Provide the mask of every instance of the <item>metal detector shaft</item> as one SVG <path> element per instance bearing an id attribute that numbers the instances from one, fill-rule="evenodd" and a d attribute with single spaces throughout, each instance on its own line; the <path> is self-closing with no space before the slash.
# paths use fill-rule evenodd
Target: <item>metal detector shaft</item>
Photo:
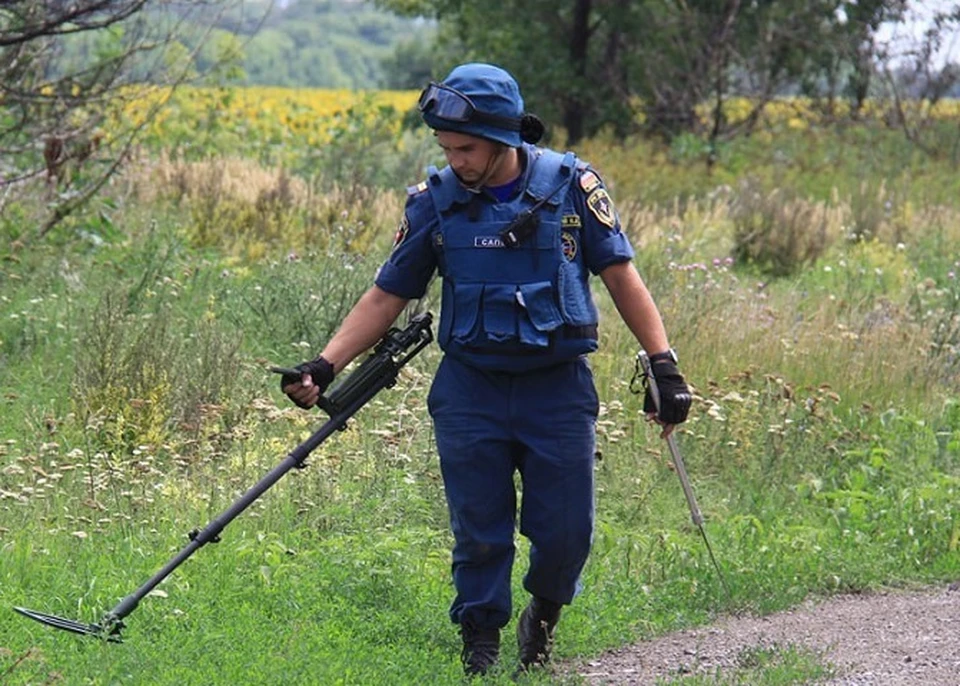
<path id="1" fill-rule="evenodd" d="M 220 541 L 219 535 L 223 529 L 292 469 L 302 467 L 307 456 L 337 430 L 361 407 L 379 391 L 379 386 L 369 390 L 365 397 L 358 398 L 354 406 L 331 418 L 305 441 L 292 450 L 284 460 L 247 491 L 226 510 L 209 523 L 204 529 L 189 532 L 190 542 L 159 571 L 131 594 L 122 599 L 106 616 L 101 625 L 109 625 L 123 619 L 134 610 L 142 599 L 199 549 L 208 543 Z"/>
<path id="2" fill-rule="evenodd" d="M 391 329 L 374 351 L 360 367 L 333 390 L 320 406 L 330 414 L 330 419 L 306 440 L 291 451 L 286 458 L 203 529 L 189 532 L 190 542 L 159 571 L 131 594 L 124 598 L 106 614 L 99 624 L 85 624 L 21 608 L 14 608 L 21 614 L 53 627 L 81 634 L 105 636 L 110 640 L 119 641 L 119 631 L 123 626 L 122 620 L 134 610 L 142 599 L 199 549 L 208 543 L 220 541 L 219 535 L 225 527 L 292 469 L 304 467 L 306 458 L 335 431 L 345 428 L 347 420 L 366 404 L 381 390 L 394 385 L 400 368 L 432 340 L 430 325 L 432 315 L 425 313 L 414 318 L 404 331 Z"/>
<path id="3" fill-rule="evenodd" d="M 677 445 L 675 437 L 672 433 L 666 437 L 666 441 L 690 511 L 692 521 L 697 527 L 703 539 L 712 563 L 729 598 L 730 592 L 721 569 L 715 557 L 704 527 L 704 519 L 689 479 L 682 456 Z M 647 380 L 651 396 L 658 411 L 660 407 L 660 396 L 659 391 L 649 358 L 645 351 L 640 351 L 637 356 Z"/>

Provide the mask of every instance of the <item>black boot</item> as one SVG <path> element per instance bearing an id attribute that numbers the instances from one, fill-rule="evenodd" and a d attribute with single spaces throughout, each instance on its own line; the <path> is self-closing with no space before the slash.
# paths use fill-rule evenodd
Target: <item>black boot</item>
<path id="1" fill-rule="evenodd" d="M 498 662 L 500 643 L 500 629 L 477 629 L 467 625 L 461 625 L 460 631 L 463 642 L 463 648 L 461 654 L 461 659 L 466 675 L 484 675 Z"/>
<path id="2" fill-rule="evenodd" d="M 519 618 L 517 629 L 520 665 L 520 670 L 525 671 L 533 666 L 542 666 L 548 662 L 553 642 L 554 632 L 560 617 L 562 606 L 546 599 L 534 596 Z"/>

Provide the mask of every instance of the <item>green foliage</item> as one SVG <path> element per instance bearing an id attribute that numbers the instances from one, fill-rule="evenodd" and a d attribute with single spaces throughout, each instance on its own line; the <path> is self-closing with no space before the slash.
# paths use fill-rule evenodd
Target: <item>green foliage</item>
<path id="1" fill-rule="evenodd" d="M 443 0 L 379 0 L 378 5 L 408 15 L 434 17 L 439 21 L 438 42 L 454 62 L 477 60 L 499 63 L 518 77 L 530 110 L 563 125 L 572 145 L 609 127 L 622 136 L 638 129 L 637 113 L 643 111 L 642 129 L 666 140 L 685 133 L 703 133 L 706 128 L 715 140 L 739 133 L 722 115 L 705 127 L 697 110 L 701 105 L 746 92 L 767 98 L 805 81 L 813 94 L 836 98 L 838 91 L 847 90 L 862 102 L 872 73 L 871 59 L 876 55 L 871 36 L 882 21 L 896 19 L 903 9 L 900 0 L 878 0 L 860 3 L 843 13 L 834 0 L 821 0 L 804 4 L 802 10 L 787 2 L 722 4 L 708 0 L 680 3 L 599 3 L 510 0 L 493 5 Z M 820 37 L 815 46 L 806 39 L 813 32 Z"/>
<path id="2" fill-rule="evenodd" d="M 949 249 L 943 249 L 950 231 L 936 207 L 953 207 L 960 194 L 960 180 L 947 160 L 934 161 L 898 133 L 872 123 L 793 129 L 775 123 L 750 137 L 736 138 L 716 147 L 714 165 L 704 163 L 711 151 L 708 139 L 691 135 L 680 136 L 668 146 L 636 136 L 621 142 L 606 135 L 575 146 L 575 152 L 599 168 L 619 207 L 637 205 L 652 214 L 668 214 L 709 205 L 723 209 L 729 203 L 759 211 L 742 217 L 743 222 L 757 222 L 787 211 L 772 206 L 762 209 L 762 198 L 783 198 L 807 204 L 808 210 L 817 212 L 813 236 L 795 236 L 797 255 L 814 241 L 820 211 L 831 221 L 824 247 L 828 248 L 840 238 L 871 237 L 893 245 L 903 243 L 909 251 L 923 250 L 929 253 L 919 260 L 926 264 L 941 263 L 943 272 L 949 271 Z M 910 239 L 918 220 L 932 228 L 925 241 Z M 744 238 L 752 236 L 754 231 L 745 229 Z"/>
<path id="3" fill-rule="evenodd" d="M 788 275 L 814 262 L 824 254 L 831 243 L 829 215 L 823 204 L 812 203 L 781 190 L 766 193 L 747 180 L 741 188 L 732 212 L 732 220 L 735 228 L 733 256 L 739 263 L 755 268 L 762 273 L 777 277 Z"/>
<path id="4" fill-rule="evenodd" d="M 75 369 L 71 395 L 76 421 L 85 428 L 87 445 L 93 450 L 102 450 L 110 457 L 117 458 L 129 455 L 141 445 L 158 446 L 169 440 L 175 430 L 191 435 L 199 429 L 211 412 L 218 414 L 224 401 L 237 392 L 239 359 L 237 333 L 218 327 L 213 311 L 206 310 L 196 322 L 175 315 L 168 298 L 179 298 L 178 288 L 147 290 L 143 309 L 131 311 L 123 292 L 107 292 L 86 316 L 87 324 L 81 333 L 84 343 L 75 350 Z"/>
<path id="5" fill-rule="evenodd" d="M 732 595 L 726 596 L 689 514 L 659 430 L 641 421 L 642 397 L 628 392 L 636 345 L 600 287 L 602 349 L 590 359 L 602 402 L 597 429 L 597 513 L 593 552 L 584 573 L 584 591 L 564 614 L 556 649 L 558 668 L 528 683 L 576 683 L 565 660 L 708 621 L 722 611 L 780 611 L 815 595 L 957 579 L 959 538 L 960 409 L 957 368 L 956 208 L 942 203 L 955 181 L 908 158 L 883 158 L 887 137 L 870 130 L 730 143 L 710 177 L 649 142 L 599 158 L 638 254 L 637 263 L 656 297 L 697 397 L 689 421 L 676 433 Z M 3 246 L 0 282 L 0 601 L 93 622 L 185 545 L 184 533 L 214 518 L 319 426 L 324 416 L 295 408 L 282 396 L 268 364 L 292 364 L 314 355 L 370 281 L 400 212 L 402 197 L 357 184 L 349 191 L 314 192 L 300 176 L 215 159 L 202 168 L 221 183 L 191 181 L 199 168 L 165 161 L 143 183 L 155 192 L 149 197 L 118 183 L 109 202 L 66 223 L 56 246 Z M 292 472 L 140 604 L 121 647 L 81 642 L 9 613 L 0 613 L 0 672 L 7 683 L 43 683 L 65 678 L 80 683 L 453 683 L 460 679 L 459 640 L 445 612 L 451 599 L 448 518 L 425 399 L 441 352 L 433 345 L 404 369 L 397 386 L 381 394 L 310 456 L 307 469 Z M 803 683 L 829 674 L 820 657 L 786 645 L 744 650 L 734 670 L 715 675 L 720 683 Z M 769 260 L 746 267 L 731 261 L 738 227 L 761 228 Z M 364 132 L 359 110 L 340 122 L 342 151 L 377 143 L 379 127 Z M 803 231 L 829 209 L 826 240 L 805 252 Z M 505 633 L 503 668 L 486 681 L 508 684 L 516 649 Z M 519 610 L 528 544 L 520 537 L 513 586 Z M 852 136 L 862 136 L 876 156 L 844 160 Z M 789 266 L 789 276 L 755 281 L 759 264 Z M 831 196 L 822 189 L 857 167 L 864 173 Z M 884 178 L 899 163 L 905 179 Z M 12 218 L 4 236 L 18 236 Z"/>
<path id="6" fill-rule="evenodd" d="M 43 181 L 49 186 L 34 230 L 26 233 L 30 239 L 41 238 L 96 196 L 128 155 L 134 140 L 156 111 L 152 111 L 135 124 L 118 122 L 111 116 L 139 91 L 129 84 L 179 85 L 190 69 L 191 61 L 178 38 L 185 25 L 194 36 L 203 35 L 203 27 L 191 23 L 191 6 L 128 0 L 107 3 L 85 2 L 53 6 L 34 0 L 18 0 L 5 4 L 0 16 L 0 76 L 7 88 L 0 104 L 0 156 L 3 160 L 4 203 L 29 203 L 37 194 L 33 184 Z M 201 3 L 209 10 L 223 2 Z"/>
<path id="7" fill-rule="evenodd" d="M 933 332 L 927 353 L 935 364 L 933 371 L 939 379 L 953 379 L 960 375 L 960 284 L 957 277 L 960 272 L 960 261 L 956 261 L 951 272 L 941 279 L 928 279 L 918 284 L 910 302 L 910 306 L 917 320 L 925 323 Z"/>
<path id="8" fill-rule="evenodd" d="M 667 681 L 657 681 L 664 686 L 674 685 L 693 686 L 699 685 L 732 686 L 746 684 L 753 686 L 787 686 L 793 684 L 805 684 L 816 683 L 833 677 L 838 671 L 824 661 L 823 656 L 804 648 L 774 644 L 769 647 L 760 647 L 744 649 L 736 656 L 736 667 L 729 674 L 720 669 L 715 669 L 715 674 L 708 676 L 693 675 Z"/>
<path id="9" fill-rule="evenodd" d="M 329 193 L 352 204 L 363 201 L 373 190 L 402 188 L 417 181 L 428 163 L 439 162 L 442 156 L 431 133 L 414 112 L 400 112 L 395 106 L 378 101 L 375 92 L 357 93 L 354 104 L 346 107 L 331 107 L 331 114 L 320 117 L 305 106 L 281 101 L 278 107 L 290 108 L 281 118 L 261 117 L 253 126 L 242 103 L 252 94 L 227 87 L 196 91 L 194 98 L 174 98 L 165 108 L 166 121 L 162 133 L 148 136 L 144 147 L 173 165 L 174 169 L 164 169 L 176 199 L 197 195 L 208 205 L 197 218 L 200 233 L 206 234 L 213 225 L 237 226 L 236 232 L 255 227 L 256 232 L 274 234 L 287 228 L 266 226 L 273 220 L 285 224 L 299 211 L 304 187 L 311 193 Z M 241 194 L 229 190 L 238 179 L 231 179 L 230 167 L 251 166 L 250 174 L 262 178 L 263 169 L 253 169 L 257 164 L 278 169 L 275 187 L 260 189 L 260 179 L 250 179 L 252 187 L 266 194 L 260 199 L 270 207 L 223 208 L 227 195 L 257 195 L 254 190 Z M 235 211 L 244 215 L 231 222 L 215 218 L 214 213 Z M 318 99 L 336 102 L 337 92 L 317 93 Z M 218 155 L 221 150 L 231 150 L 229 158 Z M 201 173 L 203 167 L 218 173 Z M 203 185 L 202 193 L 197 194 L 197 185 Z"/>
<path id="10" fill-rule="evenodd" d="M 320 176 L 326 184 L 340 186 L 353 193 L 368 187 L 386 188 L 403 183 L 399 180 L 409 174 L 411 160 L 406 157 L 400 143 L 400 133 L 398 129 L 399 114 L 393 106 L 377 105 L 374 94 L 368 94 L 362 101 L 333 116 L 328 129 L 329 141 L 308 153 L 305 160 L 296 168 L 298 172 Z"/>
<path id="11" fill-rule="evenodd" d="M 234 34 L 222 31 L 214 31 L 204 44 L 204 51 L 197 55 L 197 63 L 204 76 L 206 82 L 216 85 L 222 85 L 244 81 L 246 76 L 243 66 L 246 51 L 243 42 Z"/>
<path id="12" fill-rule="evenodd" d="M 382 87 L 386 89 L 405 90 L 419 90 L 433 78 L 434 49 L 428 41 L 426 36 L 419 36 L 407 39 L 397 44 L 392 55 L 382 61 L 383 72 Z"/>
<path id="13" fill-rule="evenodd" d="M 289 365 L 289 361 L 312 358 L 323 344 L 333 334 L 352 305 L 369 286 L 374 265 L 359 255 L 331 252 L 304 256 L 264 265 L 255 275 L 235 276 L 227 272 L 226 281 L 218 297 L 217 307 L 223 317 L 243 331 L 258 355 L 274 359 L 277 364 Z"/>
<path id="14" fill-rule="evenodd" d="M 594 5 L 587 18 L 575 12 L 575 3 L 514 1 L 483 5 L 443 2 L 413 3 L 385 1 L 379 4 L 396 11 L 413 12 L 439 18 L 437 74 L 443 75 L 456 63 L 476 60 L 496 63 L 509 70 L 521 84 L 527 110 L 538 114 L 546 121 L 562 124 L 573 142 L 613 124 L 620 131 L 630 128 L 631 110 L 625 101 L 620 87 L 624 85 L 615 72 L 622 58 L 617 51 L 634 32 L 631 10 Z M 566 49 L 556 50 L 557 35 L 562 36 Z"/>
<path id="15" fill-rule="evenodd" d="M 403 44 L 425 43 L 429 41 L 430 26 L 377 10 L 364 2 L 313 0 L 300 0 L 281 8 L 274 8 L 261 29 L 248 37 L 244 66 L 249 84 L 335 88 L 366 88 L 385 87 L 396 80 L 396 66 L 393 76 L 389 76 L 384 64 L 397 59 L 393 51 Z M 410 54 L 401 50 L 400 55 Z"/>

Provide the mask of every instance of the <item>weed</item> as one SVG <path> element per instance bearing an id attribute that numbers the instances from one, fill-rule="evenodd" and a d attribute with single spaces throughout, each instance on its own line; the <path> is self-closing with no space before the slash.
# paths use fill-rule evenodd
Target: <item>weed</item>
<path id="1" fill-rule="evenodd" d="M 811 594 L 957 578 L 960 412 L 957 401 L 956 207 L 956 176 L 919 168 L 883 131 L 798 132 L 730 141 L 711 173 L 646 141 L 615 148 L 609 140 L 584 142 L 615 192 L 624 228 L 638 249 L 637 264 L 655 296 L 696 397 L 689 421 L 676 434 L 732 597 L 725 596 L 687 509 L 663 442 L 628 387 L 637 345 L 600 287 L 601 350 L 590 358 L 603 408 L 597 426 L 596 529 L 582 593 L 564 614 L 556 656 L 593 654 L 628 641 L 708 622 L 719 612 L 748 608 L 762 613 L 789 607 Z M 198 152 L 191 160 L 153 159 L 117 182 L 109 220 L 78 216 L 48 248 L 5 247 L 0 277 L 0 601 L 93 621 L 163 564 L 189 531 L 217 515 L 324 419 L 291 406 L 264 369 L 268 363 L 292 364 L 315 354 L 370 282 L 399 217 L 403 194 L 367 188 L 370 155 L 345 162 L 339 186 L 316 154 L 309 179 L 273 158 L 218 160 Z M 0 612 L 0 674 L 11 683 L 79 682 L 102 683 L 453 683 L 461 678 L 457 638 L 446 612 L 451 599 L 448 515 L 424 398 L 441 352 L 432 345 L 386 390 L 225 531 L 222 540 L 176 571 L 136 612 L 124 649 L 78 643 Z M 785 645 L 744 651 L 734 673 L 683 677 L 684 682 L 714 676 L 724 683 L 803 683 L 829 674 L 821 659 Z M 385 132 L 362 132 L 359 110 L 342 120 L 341 150 L 359 149 Z M 513 588 L 520 608 L 528 543 L 519 538 Z M 3 233 L 16 243 L 23 230 L 11 205 Z M 386 164 L 424 153 L 422 136 Z M 303 159 L 303 150 L 279 150 L 284 161 Z M 531 684 L 577 679 L 547 673 Z M 505 665 L 516 657 L 511 641 L 504 641 Z"/>
<path id="2" fill-rule="evenodd" d="M 125 298 L 109 292 L 104 294 L 91 312 L 75 354 L 75 370 L 72 394 L 76 419 L 94 438 L 95 448 L 117 456 L 126 455 L 142 444 L 160 446 L 178 429 L 193 435 L 209 417 L 208 409 L 229 397 L 237 380 L 238 358 L 237 339 L 219 328 L 215 320 L 187 321 L 179 320 L 168 303 L 163 303 L 152 312 L 130 313 Z"/>
<path id="3" fill-rule="evenodd" d="M 754 267 L 763 274 L 780 277 L 794 273 L 821 258 L 837 237 L 836 212 L 822 202 L 812 202 L 783 189 L 765 192 L 751 182 L 745 182 L 741 187 L 732 211 L 732 219 L 735 227 L 733 256 L 740 263 Z"/>
<path id="4" fill-rule="evenodd" d="M 266 264 L 255 277 L 239 275 L 226 270 L 220 285 L 216 308 L 220 317 L 230 322 L 254 343 L 259 354 L 286 364 L 290 360 L 311 358 L 319 353 L 319 348 L 335 331 L 352 305 L 370 285 L 372 264 L 361 256 L 345 253 L 311 253 L 302 258 L 298 256 Z"/>

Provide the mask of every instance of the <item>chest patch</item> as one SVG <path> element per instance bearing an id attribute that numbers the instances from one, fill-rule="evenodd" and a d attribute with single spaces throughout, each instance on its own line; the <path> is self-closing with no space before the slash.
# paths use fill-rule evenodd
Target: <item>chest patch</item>
<path id="1" fill-rule="evenodd" d="M 565 228 L 580 228 L 582 225 L 581 217 L 577 214 L 566 214 L 562 216 L 561 226 Z"/>
<path id="2" fill-rule="evenodd" d="M 572 262 L 576 257 L 578 249 L 577 241 L 573 234 L 567 231 L 561 231 L 561 250 L 563 255 L 567 262 Z"/>

